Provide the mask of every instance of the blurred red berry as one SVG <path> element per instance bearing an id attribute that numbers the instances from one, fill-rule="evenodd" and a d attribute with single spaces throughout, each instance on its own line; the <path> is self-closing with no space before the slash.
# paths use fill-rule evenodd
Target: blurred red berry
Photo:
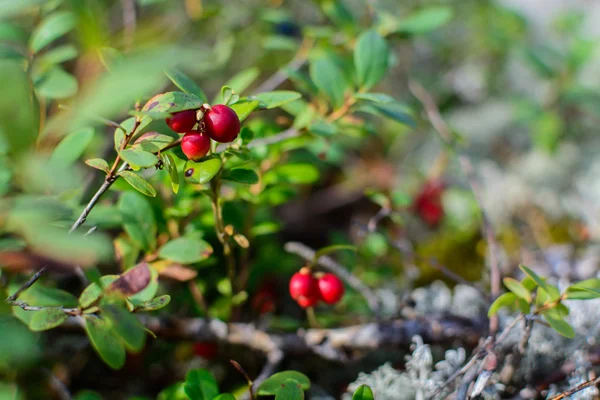
<path id="1" fill-rule="evenodd" d="M 275 290 L 274 282 L 268 281 L 261 285 L 252 300 L 252 308 L 260 314 L 264 314 L 274 312 L 276 308 L 276 304 L 275 301 L 277 297 L 276 288 Z"/>
<path id="2" fill-rule="evenodd" d="M 320 296 L 317 279 L 312 274 L 309 268 L 304 268 L 292 276 L 289 285 L 290 296 L 303 308 L 311 307 L 319 302 Z"/>
<path id="3" fill-rule="evenodd" d="M 233 141 L 238 135 L 240 131 L 240 121 L 234 110 L 227 106 L 223 105 L 216 105 L 206 112 L 204 116 L 205 130 L 209 137 L 217 142 L 226 143 Z"/>
<path id="4" fill-rule="evenodd" d="M 166 119 L 167 125 L 174 131 L 178 133 L 185 133 L 192 130 L 196 122 L 196 110 L 186 110 L 180 112 L 174 113 L 171 117 Z"/>
<path id="5" fill-rule="evenodd" d="M 209 341 L 205 342 L 195 342 L 193 346 L 194 355 L 210 360 L 214 359 L 217 355 L 218 351 L 218 345 L 214 342 Z"/>
<path id="6" fill-rule="evenodd" d="M 413 208 L 422 220 L 430 226 L 434 227 L 438 225 L 445 215 L 442 202 L 442 196 L 445 189 L 445 186 L 443 182 L 439 180 L 432 180 L 425 183 L 415 198 L 413 204 Z"/>
<path id="7" fill-rule="evenodd" d="M 327 273 L 318 279 L 318 285 L 321 299 L 326 303 L 331 305 L 336 303 L 343 297 L 345 290 L 344 286 L 341 280 L 335 275 L 331 273 Z"/>

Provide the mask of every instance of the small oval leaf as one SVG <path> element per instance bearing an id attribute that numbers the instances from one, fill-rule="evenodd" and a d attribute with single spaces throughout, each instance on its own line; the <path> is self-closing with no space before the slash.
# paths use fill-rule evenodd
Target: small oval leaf
<path id="1" fill-rule="evenodd" d="M 207 183 L 220 171 L 222 163 L 221 158 L 215 157 L 199 162 L 188 161 L 184 168 L 184 177 L 187 182 L 198 184 L 203 184 Z"/>
<path id="2" fill-rule="evenodd" d="M 68 315 L 63 311 L 61 307 L 48 307 L 35 312 L 34 313 L 29 323 L 29 328 L 33 331 L 42 331 L 46 330 L 51 329 L 60 325 L 68 319 Z"/>
<path id="3" fill-rule="evenodd" d="M 119 369 L 124 365 L 126 356 L 125 348 L 123 342 L 111 328 L 107 322 L 100 318 L 93 316 L 87 316 L 84 318 L 85 324 L 85 329 L 92 345 L 98 354 L 104 361 L 109 366 L 114 369 Z"/>
<path id="4" fill-rule="evenodd" d="M 155 197 L 157 193 L 155 189 L 144 179 L 135 173 L 131 171 L 119 171 L 119 176 L 123 177 L 133 188 L 137 190 L 141 193 L 147 196 L 151 197 Z"/>

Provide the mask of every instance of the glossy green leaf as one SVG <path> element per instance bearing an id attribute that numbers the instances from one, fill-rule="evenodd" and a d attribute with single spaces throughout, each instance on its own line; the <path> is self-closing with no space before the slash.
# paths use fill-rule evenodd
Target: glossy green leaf
<path id="1" fill-rule="evenodd" d="M 577 282 L 569 286 L 566 290 L 567 299 L 585 300 L 599 298 L 600 296 L 600 278 L 592 278 L 583 281 Z"/>
<path id="2" fill-rule="evenodd" d="M 355 93 L 354 98 L 371 102 L 382 104 L 386 104 L 396 102 L 394 98 L 386 94 L 382 93 Z"/>
<path id="3" fill-rule="evenodd" d="M 159 255 L 161 258 L 166 259 L 183 264 L 192 264 L 203 260 L 209 257 L 214 252 L 210 244 L 201 239 L 181 237 L 170 241 L 160 248 Z"/>
<path id="4" fill-rule="evenodd" d="M 189 77 L 182 72 L 177 69 L 173 67 L 166 70 L 165 73 L 170 80 L 180 89 L 184 92 L 190 94 L 197 96 L 204 103 L 208 102 L 207 98 L 203 90 Z"/>
<path id="5" fill-rule="evenodd" d="M 304 400 L 304 392 L 299 382 L 293 379 L 286 379 L 277 392 L 274 400 Z"/>
<path id="6" fill-rule="evenodd" d="M 211 400 L 219 394 L 219 390 L 215 379 L 209 371 L 204 369 L 195 369 L 187 372 L 184 388 L 185 392 L 190 400 Z"/>
<path id="7" fill-rule="evenodd" d="M 186 181 L 195 184 L 204 184 L 209 182 L 220 171 L 222 163 L 221 159 L 217 157 L 213 157 L 199 162 L 188 161 L 184 168 L 184 176 Z"/>
<path id="8" fill-rule="evenodd" d="M 399 23 L 395 31 L 398 32 L 410 34 L 420 34 L 429 32 L 443 26 L 451 20 L 453 16 L 453 12 L 450 7 L 442 6 L 434 6 L 422 9 L 415 12 Z"/>
<path id="9" fill-rule="evenodd" d="M 236 113 L 240 122 L 245 120 L 251 113 L 259 107 L 261 101 L 255 100 L 246 99 L 242 99 L 230 106 Z"/>
<path id="10" fill-rule="evenodd" d="M 58 165 L 58 164 L 67 166 L 73 164 L 84 152 L 94 136 L 94 130 L 90 128 L 83 128 L 83 129 L 75 131 L 67 135 L 63 139 L 53 151 L 49 162 L 54 165 Z"/>
<path id="11" fill-rule="evenodd" d="M 510 292 L 509 293 L 505 293 L 499 296 L 491 305 L 488 311 L 488 316 L 492 316 L 496 314 L 501 308 L 506 307 L 510 307 L 514 306 L 514 305 L 517 300 L 517 296 L 514 293 Z"/>
<path id="12" fill-rule="evenodd" d="M 536 284 L 540 287 L 549 292 L 545 280 L 540 277 L 533 271 L 529 268 L 524 265 L 520 264 L 519 267 L 528 277 L 535 281 Z"/>
<path id="13" fill-rule="evenodd" d="M 103 288 L 105 288 L 109 285 L 114 281 L 120 277 L 117 275 L 106 275 L 101 277 L 99 281 L 100 285 L 96 283 L 92 283 L 85 288 L 81 294 L 78 301 L 81 308 L 87 308 L 94 304 L 100 297 L 103 292 Z"/>
<path id="14" fill-rule="evenodd" d="M 236 397 L 229 393 L 223 393 L 214 398 L 213 400 L 236 400 Z"/>
<path id="15" fill-rule="evenodd" d="M 361 34 L 358 38 L 354 52 L 354 63 L 356 70 L 358 82 L 360 87 L 367 90 L 379 82 L 386 73 L 388 68 L 389 50 L 387 43 L 383 37 L 374 30 L 370 30 Z"/>
<path id="16" fill-rule="evenodd" d="M 147 196 L 151 197 L 155 197 L 157 193 L 155 189 L 143 178 L 137 174 L 131 171 L 121 171 L 118 175 L 124 178 L 133 188 L 137 190 L 141 193 Z"/>
<path id="17" fill-rule="evenodd" d="M 161 309 L 165 307 L 170 303 L 171 297 L 168 295 L 163 295 L 144 302 L 137 306 L 136 307 L 136 312 L 144 312 L 155 311 Z"/>
<path id="18" fill-rule="evenodd" d="M 232 88 L 236 93 L 241 94 L 259 77 L 260 73 L 260 69 L 256 67 L 252 67 L 241 71 L 232 77 L 227 81 L 226 85 Z"/>
<path id="19" fill-rule="evenodd" d="M 563 316 L 561 316 L 560 312 L 554 309 L 548 309 L 550 310 L 543 311 L 542 314 L 544 318 L 552 328 L 562 335 L 568 338 L 572 338 L 575 336 L 575 332 L 573 328 L 565 321 Z"/>
<path id="20" fill-rule="evenodd" d="M 29 323 L 29 328 L 34 331 L 42 331 L 46 330 L 51 329 L 60 325 L 68 319 L 68 315 L 59 307 L 47 307 L 49 308 L 44 308 L 38 311 L 33 312 L 33 315 Z"/>
<path id="21" fill-rule="evenodd" d="M 43 20 L 37 28 L 35 29 L 30 38 L 29 46 L 32 52 L 36 53 L 43 48 L 55 40 L 69 32 L 75 27 L 77 21 L 75 15 L 70 12 L 56 12 Z"/>
<path id="22" fill-rule="evenodd" d="M 78 392 L 76 396 L 75 395 L 74 400 L 103 400 L 102 396 L 96 392 L 95 391 L 87 390 L 83 390 Z"/>
<path id="23" fill-rule="evenodd" d="M 153 153 L 143 150 L 140 148 L 132 148 L 120 151 L 121 158 L 133 166 L 142 167 L 150 167 L 156 165 L 158 162 L 158 158 Z"/>
<path id="24" fill-rule="evenodd" d="M 161 158 L 162 162 L 168 173 L 171 181 L 171 186 L 174 193 L 178 193 L 179 189 L 179 174 L 176 166 L 175 161 L 171 155 L 166 153 L 161 153 Z"/>
<path id="25" fill-rule="evenodd" d="M 140 149 L 152 153 L 156 153 L 165 148 L 173 142 L 174 138 L 170 136 L 158 133 L 159 132 L 148 132 L 143 134 L 138 138 L 137 138 L 132 146 L 133 149 Z"/>
<path id="26" fill-rule="evenodd" d="M 374 400 L 374 396 L 372 391 L 370 387 L 364 384 L 357 388 L 353 394 L 352 399 L 353 400 Z"/>
<path id="27" fill-rule="evenodd" d="M 193 94 L 180 92 L 169 92 L 156 95 L 147 102 L 142 109 L 142 111 L 168 112 L 172 113 L 192 109 L 199 109 L 205 102 L 203 99 Z"/>
<path id="28" fill-rule="evenodd" d="M 275 374 L 265 380 L 259 387 L 257 393 L 261 396 L 276 395 L 282 384 L 284 384 L 286 380 L 290 379 L 298 382 L 303 390 L 308 390 L 310 387 L 310 382 L 309 378 L 305 375 L 297 371 L 284 371 Z"/>
<path id="29" fill-rule="evenodd" d="M 272 91 L 258 94 L 252 97 L 260 101 L 260 107 L 263 108 L 270 109 L 278 107 L 296 100 L 302 97 L 300 93 L 293 91 L 280 90 L 278 91 Z"/>
<path id="30" fill-rule="evenodd" d="M 87 316 L 84 318 L 85 324 L 85 329 L 92 345 L 95 350 L 105 363 L 113 369 L 119 369 L 124 365 L 126 356 L 125 348 L 122 340 L 112 329 L 109 323 L 100 318 L 93 316 Z"/>
<path id="31" fill-rule="evenodd" d="M 256 172 L 250 169 L 238 168 L 234 168 L 236 169 L 226 170 L 221 176 L 223 180 L 226 180 L 244 184 L 254 184 L 259 182 L 259 177 Z"/>
<path id="32" fill-rule="evenodd" d="M 123 193 L 118 203 L 118 207 L 122 217 L 124 229 L 132 240 L 135 243 L 144 250 L 151 251 L 155 249 L 156 245 L 156 238 L 157 228 L 154 214 L 152 208 L 147 200 L 142 196 L 134 192 Z"/>
<path id="33" fill-rule="evenodd" d="M 89 159 L 84 162 L 90 167 L 101 170 L 107 173 L 109 172 L 110 168 L 106 160 L 99 158 L 95 158 L 93 159 Z"/>
<path id="34" fill-rule="evenodd" d="M 531 301 L 531 293 L 518 281 L 512 278 L 508 277 L 503 279 L 504 283 L 509 290 L 517 296 L 529 302 Z"/>
<path id="35" fill-rule="evenodd" d="M 275 167 L 264 176 L 264 182 L 270 184 L 282 181 L 294 184 L 308 184 L 316 182 L 319 178 L 320 174 L 318 168 L 311 164 L 286 164 Z"/>
<path id="36" fill-rule="evenodd" d="M 334 108 L 338 108 L 343 105 L 345 98 L 345 94 L 348 89 L 348 85 L 341 70 L 338 67 L 330 58 L 321 58 L 314 61 L 310 64 L 309 71 L 311 79 L 319 90 L 324 93 L 331 102 Z"/>
<path id="37" fill-rule="evenodd" d="M 62 99 L 70 97 L 76 94 L 78 89 L 78 83 L 74 76 L 70 74 L 61 68 L 57 66 L 48 71 L 35 85 L 38 95 L 45 98 L 52 99 Z"/>
<path id="38" fill-rule="evenodd" d="M 184 388 L 184 383 L 180 382 L 170 386 L 159 393 L 156 400 L 191 400 L 186 394 Z"/>
<path id="39" fill-rule="evenodd" d="M 106 304 L 101 307 L 103 317 L 110 325 L 114 332 L 122 338 L 127 349 L 134 352 L 138 352 L 142 350 L 145 344 L 146 337 L 146 333 L 144 328 L 134 315 L 129 312 L 125 309 L 114 304 Z"/>
<path id="40" fill-rule="evenodd" d="M 415 123 L 411 115 L 411 110 L 401 103 L 395 102 L 382 104 L 375 103 L 362 105 L 358 109 L 361 111 L 376 115 L 382 116 L 406 125 L 414 127 Z"/>

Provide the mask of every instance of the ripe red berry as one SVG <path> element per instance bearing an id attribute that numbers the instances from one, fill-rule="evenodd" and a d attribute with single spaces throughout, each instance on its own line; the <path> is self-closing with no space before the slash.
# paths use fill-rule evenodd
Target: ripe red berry
<path id="1" fill-rule="evenodd" d="M 252 308 L 260 314 L 264 314 L 274 312 L 276 308 L 276 304 L 275 301 L 277 297 L 276 284 L 274 281 L 266 281 L 261 285 L 252 299 Z"/>
<path id="2" fill-rule="evenodd" d="M 413 205 L 413 208 L 424 222 L 433 227 L 439 224 L 445 213 L 444 212 L 442 201 L 442 196 L 445 189 L 444 183 L 438 180 L 433 180 L 425 183 L 415 198 Z"/>
<path id="3" fill-rule="evenodd" d="M 184 154 L 191 160 L 197 161 L 203 157 L 209 152 L 210 148 L 210 139 L 207 135 L 202 133 L 199 131 L 190 131 L 183 136 L 181 143 L 181 148 Z"/>
<path id="4" fill-rule="evenodd" d="M 236 113 L 230 107 L 223 105 L 215 105 L 204 114 L 205 131 L 210 137 L 212 139 L 218 142 L 225 143 L 233 141 L 238 135 L 240 131 L 240 121 Z"/>
<path id="5" fill-rule="evenodd" d="M 218 352 L 218 347 L 216 343 L 208 341 L 209 342 L 195 342 L 193 348 L 194 354 L 198 356 L 206 359 L 211 360 L 215 358 Z"/>
<path id="6" fill-rule="evenodd" d="M 289 286 L 290 295 L 303 309 L 314 305 L 320 300 L 319 290 L 317 280 L 311 273 L 311 271 L 307 268 L 303 268 L 297 273 L 293 275 L 290 281 Z"/>
<path id="7" fill-rule="evenodd" d="M 196 110 L 187 110 L 175 113 L 171 117 L 166 119 L 167 125 L 174 131 L 178 133 L 184 133 L 192 130 L 197 121 L 196 120 Z"/>
<path id="8" fill-rule="evenodd" d="M 331 305 L 336 303 L 343 297 L 345 290 L 344 286 L 341 280 L 335 275 L 331 273 L 327 273 L 318 279 L 318 286 L 321 298 L 324 302 Z"/>

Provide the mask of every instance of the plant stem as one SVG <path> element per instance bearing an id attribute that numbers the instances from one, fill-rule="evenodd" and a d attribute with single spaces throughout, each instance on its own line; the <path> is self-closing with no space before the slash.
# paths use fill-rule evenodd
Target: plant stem
<path id="1" fill-rule="evenodd" d="M 229 237 L 225 231 L 221 205 L 219 203 L 219 198 L 221 183 L 220 174 L 211 181 L 212 194 L 211 198 L 213 211 L 215 222 L 215 228 L 218 240 L 220 241 L 223 247 L 223 254 L 227 263 L 227 271 L 228 277 L 233 287 L 236 271 L 235 264 L 235 260 L 229 240 Z"/>

